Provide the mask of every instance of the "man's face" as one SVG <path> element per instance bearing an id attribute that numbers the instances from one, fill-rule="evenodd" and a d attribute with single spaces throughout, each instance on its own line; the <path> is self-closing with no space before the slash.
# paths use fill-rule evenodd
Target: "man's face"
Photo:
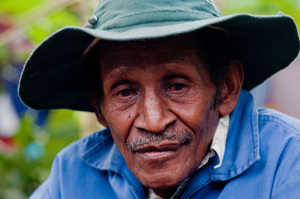
<path id="1" fill-rule="evenodd" d="M 102 49 L 100 53 L 101 61 L 101 77 L 103 81 L 103 89 L 104 95 L 100 106 L 105 123 L 110 129 L 115 142 L 120 151 L 124 157 L 129 168 L 142 184 L 151 188 L 161 190 L 173 188 L 177 186 L 197 169 L 210 147 L 219 118 L 218 105 L 215 109 L 213 103 L 216 92 L 216 87 L 211 81 L 208 71 L 205 69 L 204 62 L 199 59 L 195 46 L 188 38 L 173 37 L 144 42 L 127 42 L 117 44 L 113 42 L 105 41 L 101 44 Z"/>

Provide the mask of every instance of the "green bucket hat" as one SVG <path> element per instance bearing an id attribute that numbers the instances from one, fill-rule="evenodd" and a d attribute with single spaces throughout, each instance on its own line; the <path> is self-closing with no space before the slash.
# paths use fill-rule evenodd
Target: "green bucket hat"
<path id="1" fill-rule="evenodd" d="M 100 0 L 93 17 L 89 19 L 90 24 L 86 27 L 78 27 L 68 26 L 61 29 L 50 36 L 37 47 L 26 63 L 19 83 L 19 95 L 23 102 L 34 109 L 58 109 L 63 108 L 86 111 L 93 111 L 89 102 L 81 88 L 80 77 L 80 69 L 83 53 L 95 38 L 120 41 L 143 40 L 187 33 L 209 26 L 219 27 L 227 30 L 237 45 L 245 73 L 244 89 L 250 90 L 278 71 L 289 65 L 297 57 L 299 50 L 299 38 L 294 20 L 289 16 L 282 14 L 267 16 L 261 16 L 245 14 L 236 14 L 228 16 L 222 16 L 211 0 L 138 0 Z"/>

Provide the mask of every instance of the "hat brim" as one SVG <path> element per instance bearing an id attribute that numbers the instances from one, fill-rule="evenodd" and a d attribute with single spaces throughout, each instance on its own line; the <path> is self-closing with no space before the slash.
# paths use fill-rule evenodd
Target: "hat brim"
<path id="1" fill-rule="evenodd" d="M 35 109 L 59 109 L 63 108 L 75 110 L 88 111 L 93 111 L 81 87 L 80 80 L 80 69 L 82 54 L 95 37 L 106 40 L 111 40 L 124 41 L 157 38 L 186 33 L 191 32 L 212 25 L 227 29 L 232 37 L 239 50 L 240 60 L 244 67 L 245 74 L 244 89 L 250 90 L 265 80 L 273 74 L 289 65 L 297 56 L 299 52 L 299 39 L 295 23 L 291 17 L 284 15 L 260 16 L 245 14 L 237 14 L 217 18 L 188 22 L 164 22 L 149 24 L 136 25 L 133 27 L 129 27 L 111 30 L 99 30 L 68 26 L 54 33 L 38 46 L 26 63 L 20 80 L 19 89 L 19 94 L 22 101 L 29 106 Z"/>

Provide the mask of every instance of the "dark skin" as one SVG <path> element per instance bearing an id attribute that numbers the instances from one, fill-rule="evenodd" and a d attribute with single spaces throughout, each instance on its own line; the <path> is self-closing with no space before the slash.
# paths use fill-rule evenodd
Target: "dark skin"
<path id="1" fill-rule="evenodd" d="M 144 186 L 153 189 L 155 193 L 164 198 L 168 198 L 172 196 L 179 185 L 197 169 L 209 148 L 215 133 L 219 118 L 232 112 L 236 105 L 243 81 L 243 70 L 240 61 L 232 61 L 218 97 L 222 100 L 219 104 L 213 104 L 217 93 L 216 86 L 212 83 L 204 61 L 198 55 L 193 38 L 185 36 L 181 37 L 171 37 L 145 42 L 127 42 L 116 44 L 111 41 L 104 41 L 101 45 L 104 50 L 99 52 L 101 72 L 99 76 L 103 81 L 103 97 L 99 107 L 95 107 L 97 118 L 102 125 L 110 128 L 114 141 L 124 158 L 129 168 L 132 172 Z M 146 138 L 148 134 L 164 135 L 164 132 L 170 132 L 179 137 L 183 135 L 184 139 L 165 139 L 157 142 L 151 141 L 140 145 L 134 145 L 136 140 Z"/>

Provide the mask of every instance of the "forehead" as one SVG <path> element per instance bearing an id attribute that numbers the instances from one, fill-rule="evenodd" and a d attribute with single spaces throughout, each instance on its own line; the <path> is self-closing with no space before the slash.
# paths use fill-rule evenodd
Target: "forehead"
<path id="1" fill-rule="evenodd" d="M 144 40 L 130 41 L 115 41 L 101 40 L 101 47 L 100 52 L 103 57 L 101 58 L 110 58 L 119 55 L 123 53 L 138 53 L 142 54 L 142 52 L 147 52 L 147 50 L 155 51 L 157 53 L 163 53 L 164 51 L 173 49 L 176 50 L 192 50 L 197 48 L 197 44 L 198 39 L 196 35 L 192 33 L 188 34 L 155 39 Z"/>
<path id="2" fill-rule="evenodd" d="M 187 63 L 193 61 L 192 59 L 195 58 L 196 52 L 198 47 L 197 42 L 198 40 L 194 34 L 188 34 L 190 35 L 185 35 L 168 37 L 164 38 L 147 40 L 135 41 L 120 42 L 114 41 L 101 41 L 100 55 L 102 74 L 104 74 L 118 67 L 130 66 L 132 68 L 136 67 L 136 65 L 141 65 L 145 66 L 148 64 L 157 65 L 157 66 L 161 65 L 165 63 Z"/>

